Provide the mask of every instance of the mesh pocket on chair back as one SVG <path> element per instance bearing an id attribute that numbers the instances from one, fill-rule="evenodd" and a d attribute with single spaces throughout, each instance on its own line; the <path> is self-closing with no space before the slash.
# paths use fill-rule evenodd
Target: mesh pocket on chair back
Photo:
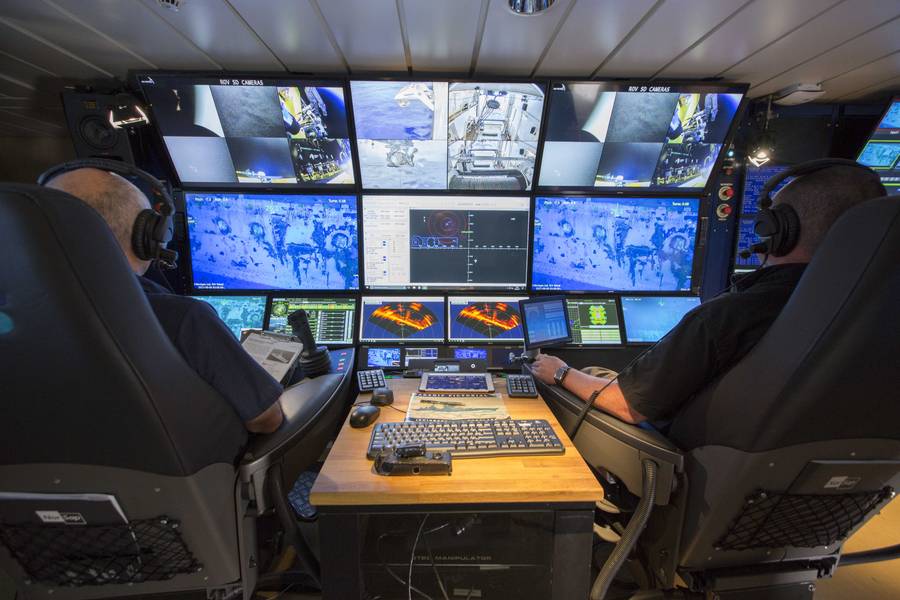
<path id="1" fill-rule="evenodd" d="M 826 495 L 794 494 L 760 491 L 746 499 L 738 515 L 725 534 L 715 545 L 718 550 L 740 550 L 789 547 L 807 548 L 828 546 L 845 538 L 872 510 L 892 493 L 890 487 L 872 492 Z"/>

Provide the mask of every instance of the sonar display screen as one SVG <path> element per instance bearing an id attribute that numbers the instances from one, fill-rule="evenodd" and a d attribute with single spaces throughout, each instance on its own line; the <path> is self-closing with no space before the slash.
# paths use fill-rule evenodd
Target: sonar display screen
<path id="1" fill-rule="evenodd" d="M 722 149 L 743 97 L 741 88 L 697 85 L 691 86 L 641 85 L 607 82 L 557 82 L 552 85 L 545 143 L 539 179 L 540 187 L 571 188 L 610 187 L 664 190 L 704 188 Z"/>
<path id="2" fill-rule="evenodd" d="M 352 81 L 351 88 L 353 109 L 363 188 L 371 189 L 398 189 L 527 190 L 531 188 L 545 95 L 543 87 L 534 83 Z"/>
<path id="3" fill-rule="evenodd" d="M 537 197 L 535 205 L 532 289 L 571 291 L 616 290 L 677 291 L 690 289 L 699 213 L 699 199 L 646 198 L 551 197 Z"/>
<path id="4" fill-rule="evenodd" d="M 889 105 L 872 135 L 862 149 L 857 159 L 859 163 L 870 167 L 878 173 L 888 193 L 893 195 L 900 194 L 900 97 L 895 97 Z"/>
<path id="5" fill-rule="evenodd" d="M 449 342 L 523 342 L 523 337 L 521 317 L 518 303 L 521 297 L 448 297 Z"/>
<path id="6" fill-rule="evenodd" d="M 444 319 L 445 303 L 443 297 L 372 297 L 363 296 L 360 314 L 360 341 L 364 343 L 371 342 L 395 342 L 399 341 L 422 342 L 443 342 L 445 338 L 444 331 Z"/>
<path id="7" fill-rule="evenodd" d="M 369 195 L 363 197 L 364 264 L 365 284 L 368 289 L 411 289 L 486 288 L 520 290 L 526 287 L 529 228 L 529 199 L 524 197 L 422 196 L 381 196 Z"/>
<path id="8" fill-rule="evenodd" d="M 206 302 L 212 306 L 221 319 L 239 340 L 244 329 L 262 329 L 263 325 L 266 301 L 266 296 L 195 296 L 196 299 Z"/>
<path id="9" fill-rule="evenodd" d="M 240 79 L 158 74 L 138 74 L 139 84 L 147 99 L 169 155 L 181 182 L 186 185 L 243 184 L 259 187 L 275 185 L 316 186 L 327 184 L 353 185 L 354 180 L 347 114 L 342 83 L 288 79 Z"/>
<path id="10" fill-rule="evenodd" d="M 222 193 L 185 193 L 194 289 L 202 290 L 223 289 L 269 290 L 282 289 L 315 290 L 353 290 L 359 287 L 357 216 L 356 197 L 323 195 L 269 195 Z"/>

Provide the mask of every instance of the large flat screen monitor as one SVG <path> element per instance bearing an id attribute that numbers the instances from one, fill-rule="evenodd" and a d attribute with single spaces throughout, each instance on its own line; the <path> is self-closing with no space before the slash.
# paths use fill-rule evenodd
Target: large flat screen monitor
<path id="1" fill-rule="evenodd" d="M 359 287 L 357 216 L 357 200 L 355 196 L 313 195 L 269 195 L 209 192 L 187 192 L 185 196 L 194 289 L 203 290 L 221 289 L 226 290 L 353 290 Z"/>
<path id="2" fill-rule="evenodd" d="M 289 79 L 233 77 L 204 77 L 156 73 L 138 74 L 139 84 L 151 107 L 152 117 L 161 135 L 173 165 L 183 186 L 243 185 L 261 187 L 277 185 L 296 186 L 317 186 L 331 184 L 353 185 L 354 174 L 343 82 Z"/>
<path id="3" fill-rule="evenodd" d="M 228 296 L 194 296 L 199 300 L 206 302 L 212 306 L 221 319 L 239 340 L 242 331 L 248 329 L 262 329 L 263 325 L 266 301 L 266 296 L 242 296 L 230 295 Z"/>
<path id="4" fill-rule="evenodd" d="M 310 328 L 316 343 L 323 345 L 353 345 L 356 310 L 356 298 L 321 298 L 276 296 L 272 298 L 271 306 L 267 329 L 275 332 L 291 334 L 292 330 L 288 322 L 289 314 L 301 309 L 307 313 Z"/>
<path id="5" fill-rule="evenodd" d="M 735 254 L 735 269 L 740 270 L 745 270 L 757 267 L 761 263 L 758 255 L 754 254 L 747 258 L 741 258 L 740 253 L 745 250 L 749 250 L 759 239 L 754 230 L 754 218 L 759 209 L 759 197 L 763 187 L 768 180 L 789 168 L 783 165 L 765 165 L 761 167 L 755 167 L 748 165 L 745 171 L 741 215 L 738 222 L 737 243 Z M 790 182 L 792 178 L 788 178 L 777 185 L 773 190 L 773 195 Z"/>
<path id="6" fill-rule="evenodd" d="M 539 178 L 539 187 L 566 189 L 604 187 L 664 190 L 698 191 L 705 188 L 738 113 L 745 88 L 707 85 L 675 85 L 633 84 L 613 82 L 554 82 L 551 86 L 546 133 Z"/>
<path id="7" fill-rule="evenodd" d="M 448 322 L 450 343 L 490 343 L 494 342 L 511 343 L 524 341 L 518 302 L 521 297 L 461 297 L 449 296 L 448 301 Z"/>
<path id="8" fill-rule="evenodd" d="M 641 296 L 643 297 L 621 297 L 626 338 L 629 343 L 654 343 L 658 341 L 677 325 L 686 313 L 701 304 L 699 297 L 674 297 Z"/>
<path id="9" fill-rule="evenodd" d="M 532 290 L 588 291 L 607 290 L 677 291 L 690 290 L 699 213 L 699 200 L 694 198 L 537 197 L 535 203 L 532 279 Z"/>
<path id="10" fill-rule="evenodd" d="M 362 183 L 366 189 L 395 189 L 526 190 L 531 189 L 544 103 L 544 87 L 534 83 L 510 83 L 423 81 L 351 81 L 351 92 Z"/>
<path id="11" fill-rule="evenodd" d="M 529 199 L 525 197 L 425 196 L 392 196 L 368 195 L 363 197 L 363 224 L 365 285 L 367 289 L 493 289 L 522 290 L 526 287 L 529 231 Z"/>
<path id="12" fill-rule="evenodd" d="M 360 321 L 360 341 L 364 343 L 391 342 L 443 342 L 445 338 L 444 316 L 445 312 L 444 297 L 383 297 L 363 296 L 361 300 Z"/>
<path id="13" fill-rule="evenodd" d="M 862 149 L 857 160 L 861 163 L 872 168 L 879 173 L 882 182 L 889 194 L 900 194 L 900 96 L 896 96 L 891 102 L 877 125 L 875 130 Z"/>
<path id="14" fill-rule="evenodd" d="M 567 298 L 567 308 L 572 331 L 572 344 L 583 346 L 622 344 L 622 339 L 620 328 L 620 321 L 617 304 L 615 298 L 603 298 L 572 295 Z"/>

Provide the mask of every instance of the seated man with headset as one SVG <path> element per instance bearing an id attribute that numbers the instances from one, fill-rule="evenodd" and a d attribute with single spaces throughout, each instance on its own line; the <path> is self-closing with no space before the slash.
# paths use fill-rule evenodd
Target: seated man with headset
<path id="1" fill-rule="evenodd" d="M 668 421 L 685 403 L 741 360 L 761 339 L 784 307 L 825 234 L 842 213 L 861 202 L 886 195 L 886 191 L 875 172 L 852 161 L 840 159 L 823 159 L 801 164 L 770 179 L 763 189 L 754 231 L 764 240 L 752 250 L 765 256 L 762 267 L 736 281 L 730 292 L 717 296 L 689 312 L 673 330 L 615 377 L 596 377 L 569 368 L 560 358 L 541 354 L 533 364 L 533 375 L 548 384 L 556 383 L 586 401 L 598 391 L 593 405 L 628 423 Z M 768 194 L 778 183 L 793 175 L 795 179 L 778 192 L 773 205 Z"/>
<path id="2" fill-rule="evenodd" d="M 246 353 L 210 305 L 202 301 L 174 294 L 144 276 L 153 260 L 172 264 L 177 255 L 164 247 L 170 218 L 174 208 L 161 183 L 148 174 L 123 164 L 98 160 L 84 160 L 60 165 L 43 174 L 38 183 L 67 192 L 94 208 L 109 225 L 131 268 L 135 273 L 162 328 L 190 367 L 217 391 L 240 417 L 249 431 L 256 433 L 270 433 L 278 429 L 283 420 L 280 398 L 283 387 Z M 146 196 L 135 186 L 116 172 L 136 175 L 150 184 L 159 201 L 157 207 L 152 208 Z"/>

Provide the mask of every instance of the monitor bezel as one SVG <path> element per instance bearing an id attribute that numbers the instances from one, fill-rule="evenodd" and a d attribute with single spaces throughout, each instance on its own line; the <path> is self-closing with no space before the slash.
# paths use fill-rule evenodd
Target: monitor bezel
<path id="1" fill-rule="evenodd" d="M 741 120 L 743 113 L 750 101 L 747 96 L 750 85 L 746 84 L 726 82 L 722 83 L 695 81 L 627 79 L 621 80 L 608 79 L 554 78 L 549 81 L 546 95 L 544 125 L 542 132 L 539 158 L 541 162 L 536 161 L 534 195 L 573 195 L 579 193 L 608 196 L 663 197 L 677 196 L 698 197 L 709 195 L 712 184 L 717 177 Z M 612 87 L 627 87 L 631 86 L 644 87 L 677 87 L 681 93 L 702 93 L 706 92 L 725 93 L 741 93 L 742 97 L 735 112 L 735 116 L 730 124 L 722 143 L 722 147 L 710 171 L 710 175 L 702 188 L 636 188 L 624 188 L 599 186 L 540 186 L 543 153 L 547 142 L 547 122 L 552 97 L 553 85 L 569 83 L 606 85 Z M 609 91 L 622 91 L 617 89 Z"/>
<path id="2" fill-rule="evenodd" d="M 566 296 L 562 295 L 531 297 L 525 300 L 520 300 L 520 312 L 522 316 L 523 334 L 525 339 L 524 346 L 526 350 L 531 350 L 553 346 L 565 346 L 572 342 L 571 324 L 568 315 L 568 306 Z M 552 301 L 561 301 L 563 305 L 567 335 L 562 337 L 535 342 L 531 341 L 528 331 L 526 312 L 525 307 L 531 304 L 536 304 Z"/>
<path id="3" fill-rule="evenodd" d="M 231 190 L 252 191 L 259 193 L 265 191 L 294 193 L 298 191 L 333 190 L 335 194 L 358 193 L 360 178 L 358 156 L 356 151 L 355 126 L 352 116 L 352 109 L 349 105 L 349 81 L 346 77 L 324 75 L 320 77 L 297 76 L 287 72 L 210 71 L 202 70 L 138 70 L 129 72 L 128 77 L 138 91 L 150 116 L 150 120 L 168 167 L 168 171 L 177 187 L 183 190 L 204 190 L 227 191 Z M 312 84 L 322 84 L 321 87 L 338 87 L 343 90 L 349 142 L 351 146 L 352 171 L 354 179 L 353 183 L 322 184 L 286 183 L 281 184 L 226 182 L 182 182 L 167 146 L 155 111 L 142 82 L 143 77 L 177 77 L 186 81 L 205 79 L 250 79 L 264 81 L 263 86 L 278 86 L 276 82 Z"/>

